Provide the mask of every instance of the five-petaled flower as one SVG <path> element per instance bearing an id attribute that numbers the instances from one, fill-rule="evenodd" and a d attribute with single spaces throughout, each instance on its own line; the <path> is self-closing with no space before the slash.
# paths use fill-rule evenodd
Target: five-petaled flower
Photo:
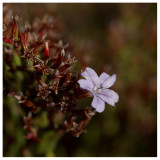
<path id="1" fill-rule="evenodd" d="M 95 108 L 98 113 L 103 112 L 105 108 L 105 102 L 106 102 L 112 106 L 115 106 L 115 103 L 118 102 L 119 98 L 118 94 L 112 90 L 108 89 L 110 87 L 115 83 L 116 79 L 116 75 L 109 76 L 109 75 L 103 72 L 98 78 L 98 76 L 94 70 L 88 67 L 87 67 L 85 71 L 80 74 L 87 79 L 81 79 L 77 82 L 79 83 L 81 88 L 84 89 L 85 89 L 91 92 L 94 98 L 93 99 L 92 104 L 91 104 L 93 108 Z"/>

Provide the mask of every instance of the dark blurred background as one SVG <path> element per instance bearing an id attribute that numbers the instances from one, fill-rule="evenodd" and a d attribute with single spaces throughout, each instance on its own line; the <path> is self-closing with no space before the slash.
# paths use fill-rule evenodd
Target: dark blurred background
<path id="1" fill-rule="evenodd" d="M 108 157 L 112 156 L 116 157 L 125 156 L 137 157 L 141 156 L 150 157 L 157 156 L 157 4 L 144 4 L 138 3 L 120 4 L 116 3 L 94 4 L 23 4 L 9 4 L 13 11 L 11 15 L 18 15 L 22 18 L 22 22 L 28 21 L 29 23 L 33 23 L 36 17 L 42 19 L 45 14 L 56 15 L 60 22 L 61 32 L 65 40 L 69 42 L 74 48 L 73 56 L 79 61 L 76 67 L 84 69 L 87 66 L 91 67 L 99 74 L 103 71 L 111 75 L 116 74 L 117 80 L 113 88 L 119 95 L 119 101 L 116 108 L 106 104 L 106 108 L 104 112 L 100 114 L 96 114 L 87 127 L 87 133 L 83 134 L 78 138 L 73 137 L 68 133 L 57 142 L 54 136 L 51 132 L 44 134 L 39 144 L 28 144 L 24 137 L 24 132 L 19 122 L 22 117 L 17 114 L 18 107 L 16 107 L 17 102 L 8 97 L 4 102 L 4 106 L 9 108 L 3 118 L 4 124 L 4 139 L 3 144 L 4 156 L 87 156 L 103 156 Z M 88 99 L 81 103 L 89 104 Z M 11 115 L 8 118 L 7 114 Z"/>

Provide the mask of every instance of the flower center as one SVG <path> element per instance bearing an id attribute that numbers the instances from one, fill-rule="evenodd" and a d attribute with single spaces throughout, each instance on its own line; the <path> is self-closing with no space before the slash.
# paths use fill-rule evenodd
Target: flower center
<path id="1" fill-rule="evenodd" d="M 95 85 L 93 89 L 93 92 L 96 94 L 98 94 L 102 92 L 102 87 L 101 86 L 97 86 Z"/>

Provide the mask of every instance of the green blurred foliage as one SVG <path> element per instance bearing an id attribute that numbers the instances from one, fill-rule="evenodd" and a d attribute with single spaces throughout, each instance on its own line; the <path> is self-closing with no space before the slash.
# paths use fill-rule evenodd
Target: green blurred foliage
<path id="1" fill-rule="evenodd" d="M 153 157 L 157 156 L 157 3 L 152 4 L 148 3 L 144 4 L 124 4 L 106 4 L 11 4 L 14 11 L 14 15 L 18 15 L 23 18 L 23 24 L 25 21 L 34 22 L 35 17 L 41 18 L 46 14 L 57 15 L 61 22 L 61 27 L 64 39 L 74 46 L 74 55 L 79 61 L 77 68 L 79 70 L 88 66 L 92 68 L 100 74 L 103 70 L 109 74 L 117 74 L 117 80 L 113 88 L 118 93 L 120 98 L 117 107 L 112 107 L 107 104 L 104 112 L 93 117 L 90 123 L 87 127 L 87 132 L 78 138 L 72 137 L 69 133 L 61 138 L 57 136 L 54 132 L 47 132 L 42 135 L 40 133 L 41 143 L 36 143 L 25 140 L 24 136 L 25 134 L 21 124 L 23 114 L 16 100 L 4 94 L 3 123 L 4 127 L 3 134 L 3 146 L 4 156 L 62 156 L 60 157 L 69 156 L 100 156 L 98 157 L 123 156 L 136 157 L 138 156 Z M 17 76 L 17 81 L 10 84 L 13 88 L 19 88 L 23 90 L 23 85 L 28 85 L 19 83 L 24 78 L 22 74 L 18 72 L 10 75 L 7 72 L 7 66 L 4 65 L 4 75 L 6 74 L 11 81 L 13 76 Z M 34 123 L 39 125 L 43 129 L 47 124 L 46 116 L 42 114 L 41 119 L 36 119 Z M 19 57 L 16 55 L 13 57 L 14 65 L 19 65 L 22 63 Z M 90 105 L 92 99 L 84 99 L 79 105 L 84 103 Z"/>

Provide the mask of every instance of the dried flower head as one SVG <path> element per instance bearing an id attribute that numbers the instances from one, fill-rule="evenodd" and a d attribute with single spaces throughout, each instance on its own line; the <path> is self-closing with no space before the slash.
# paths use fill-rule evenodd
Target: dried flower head
<path id="1" fill-rule="evenodd" d="M 78 61 L 72 55 L 72 50 L 70 50 L 69 43 L 64 43 L 60 36 L 58 28 L 55 27 L 57 22 L 51 16 L 45 15 L 42 20 L 36 19 L 32 25 L 26 25 L 24 29 L 23 29 L 17 25 L 18 21 L 18 17 L 12 17 L 10 22 L 4 25 L 3 46 L 4 44 L 4 72 L 6 73 L 4 76 L 5 87 L 4 92 L 11 96 L 16 98 L 24 114 L 24 124 L 23 128 L 28 132 L 24 138 L 38 142 L 41 140 L 38 137 L 38 125 L 33 123 L 35 118 L 39 118 L 41 114 L 45 112 L 47 116 L 48 124 L 45 128 L 42 129 L 42 133 L 53 129 L 58 134 L 63 135 L 67 132 L 71 132 L 72 135 L 77 137 L 82 133 L 86 132 L 85 128 L 95 114 L 95 110 L 87 106 L 78 107 L 77 103 L 79 99 L 89 96 L 87 91 L 83 90 L 85 89 L 89 90 L 93 94 L 94 98 L 92 105 L 98 113 L 104 110 L 105 101 L 113 106 L 118 100 L 118 95 L 113 91 L 108 89 L 115 81 L 116 75 L 110 76 L 105 73 L 102 73 L 99 78 L 93 70 L 87 67 L 85 73 L 84 71 L 81 75 L 87 79 L 79 80 L 80 76 L 80 73 L 74 73 L 73 70 L 74 64 Z M 17 88 L 17 80 L 14 75 L 18 71 L 23 77 L 21 81 L 22 86 L 22 90 Z M 19 58 L 20 63 L 16 65 L 13 60 L 14 56 Z M 12 73 L 13 76 L 11 80 L 7 73 Z M 56 116 L 59 121 L 52 121 Z M 4 17 L 4 22 L 6 22 L 7 21 Z M 20 95 L 16 94 L 20 92 Z"/>

